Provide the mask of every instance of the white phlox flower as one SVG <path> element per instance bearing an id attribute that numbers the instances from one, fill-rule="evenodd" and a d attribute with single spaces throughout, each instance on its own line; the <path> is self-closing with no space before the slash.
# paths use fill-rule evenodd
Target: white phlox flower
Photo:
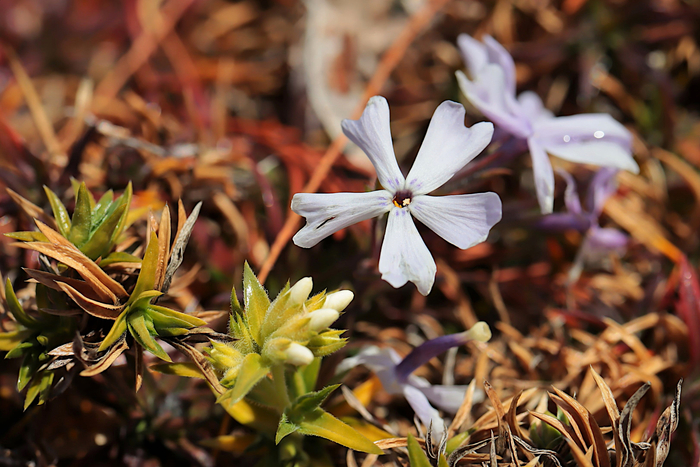
<path id="1" fill-rule="evenodd" d="M 405 178 L 397 163 L 392 144 L 388 103 L 383 97 L 377 96 L 370 99 L 360 119 L 342 121 L 342 128 L 345 134 L 366 153 L 374 166 L 383 189 L 371 192 L 321 194 L 303 193 L 295 194 L 290 205 L 293 211 L 306 218 L 307 224 L 292 239 L 297 246 L 310 248 L 335 232 L 358 222 L 389 213 L 385 234 L 380 254 L 379 267 L 382 278 L 398 289 L 409 281 L 415 283 L 420 293 L 427 296 L 435 280 L 436 265 L 427 247 L 421 238 L 413 221 L 413 216 L 454 246 L 465 249 L 486 240 L 490 229 L 501 219 L 501 201 L 497 194 L 491 193 L 433 196 L 427 194 L 443 185 L 487 146 L 491 140 L 494 125 L 483 121 L 469 128 L 464 126 L 465 111 L 462 105 L 449 101 L 444 102 L 436 109 L 414 164 Z"/>

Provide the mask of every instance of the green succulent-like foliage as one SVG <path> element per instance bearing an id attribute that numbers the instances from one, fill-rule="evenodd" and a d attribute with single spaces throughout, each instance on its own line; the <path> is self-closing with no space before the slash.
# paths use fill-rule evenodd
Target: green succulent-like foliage
<path id="1" fill-rule="evenodd" d="M 99 347 L 99 351 L 104 351 L 116 342 L 127 331 L 142 347 L 162 359 L 168 361 L 172 361 L 154 337 L 173 337 L 185 335 L 193 328 L 206 325 L 206 322 L 196 317 L 150 303 L 153 299 L 161 295 L 161 291 L 155 290 L 158 261 L 158 238 L 155 233 L 151 233 L 150 241 L 146 249 L 137 281 L 123 310 L 114 322 L 111 329 Z"/>
<path id="2" fill-rule="evenodd" d="M 22 358 L 22 362 L 17 379 L 17 390 L 21 391 L 26 388 L 25 409 L 37 398 L 40 405 L 47 401 L 54 377 L 54 372 L 48 367 L 52 359 L 48 354 L 50 350 L 63 343 L 70 340 L 75 329 L 75 322 L 70 318 L 52 315 L 39 311 L 35 314 L 31 315 L 24 310 L 15 294 L 11 281 L 7 279 L 5 286 L 5 296 L 8 310 L 15 321 L 15 329 L 0 334 L 0 351 L 8 351 L 4 358 Z M 41 306 L 46 299 L 45 294 L 46 290 L 37 286 L 37 304 Z"/>
<path id="3" fill-rule="evenodd" d="M 303 279 L 292 287 L 287 284 L 274 301 L 270 299 L 246 262 L 244 269 L 243 289 L 244 307 L 239 304 L 234 291 L 231 298 L 230 336 L 235 340 L 230 344 L 212 341 L 212 347 L 207 349 L 208 359 L 221 377 L 220 381 L 223 391 L 218 400 L 235 418 L 273 438 L 280 449 L 290 450 L 290 444 L 296 446 L 293 452 L 302 452 L 303 435 L 321 437 L 359 451 L 381 454 L 381 450 L 357 431 L 321 408 L 321 404 L 337 386 L 330 386 L 314 392 L 321 358 L 343 347 L 346 343 L 341 331 L 326 327 L 338 317 L 338 312 L 325 307 L 327 294 L 323 292 L 308 298 L 312 283 L 309 278 Z M 263 418 L 276 419 L 275 426 L 261 423 Z M 245 421 L 243 414 L 253 414 Z"/>
<path id="4" fill-rule="evenodd" d="M 73 182 L 73 190 L 76 194 L 75 208 L 71 217 L 57 195 L 49 189 L 45 190 L 54 215 L 54 220 L 44 214 L 39 207 L 13 192 L 8 192 L 27 213 L 35 218 L 39 232 L 16 232 L 6 235 L 22 241 L 15 246 L 39 252 L 42 256 L 39 269 L 24 268 L 34 285 L 26 290 L 35 294 L 30 313 L 24 310 L 17 299 L 11 283 L 7 281 L 5 297 L 11 320 L 4 324 L 6 332 L 0 333 L 0 351 L 8 351 L 6 358 L 22 357 L 23 361 L 18 379 L 18 390 L 27 390 L 25 407 L 38 398 L 39 404 L 48 400 L 56 370 L 63 367 L 70 372 L 77 364 L 83 367 L 82 375 L 91 376 L 107 369 L 116 358 L 129 347 L 126 337 L 127 331 L 136 342 L 137 371 L 136 388 L 140 386 L 143 365 L 139 364 L 143 348 L 164 360 L 171 360 L 155 338 L 176 339 L 175 346 L 186 353 L 194 349 L 184 341 L 191 337 L 190 331 L 212 333 L 201 319 L 150 303 L 168 289 L 173 275 L 182 261 L 182 256 L 200 207 L 196 206 L 191 215 L 185 220 L 184 206 L 179 205 L 180 223 L 171 249 L 170 244 L 171 229 L 169 207 L 164 208 L 157 234 L 153 232 L 142 259 L 122 251 L 113 251 L 123 231 L 140 210 L 129 211 L 132 194 L 131 184 L 117 200 L 109 190 L 97 202 L 83 183 Z M 95 341 L 102 333 L 89 333 L 84 336 L 77 333 L 79 321 L 70 315 L 84 316 L 83 312 L 101 320 L 110 329 L 103 342 Z M 128 279 L 123 282 L 123 266 L 140 269 L 136 284 Z"/>
<path id="5" fill-rule="evenodd" d="M 132 196 L 132 188 L 130 182 L 122 195 L 114 199 L 113 191 L 109 189 L 97 202 L 84 183 L 73 181 L 73 188 L 76 194 L 75 199 L 75 207 L 72 217 L 68 215 L 67 209 L 60 199 L 53 191 L 46 187 L 44 189 L 52 209 L 57 229 L 60 234 L 72 243 L 86 256 L 92 260 L 99 258 L 106 259 L 116 243 L 127 224 L 127 218 Z M 47 241 L 45 236 L 38 232 L 16 232 L 8 235 L 16 239 L 26 241 Z"/>

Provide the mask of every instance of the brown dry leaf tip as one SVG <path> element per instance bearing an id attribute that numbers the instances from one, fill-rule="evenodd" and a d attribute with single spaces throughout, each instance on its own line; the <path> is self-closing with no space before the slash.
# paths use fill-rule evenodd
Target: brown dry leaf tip
<path id="1" fill-rule="evenodd" d="M 209 362 L 202 353 L 198 351 L 195 347 L 186 342 L 187 336 L 181 337 L 161 338 L 166 342 L 185 355 L 195 364 L 205 379 L 217 393 L 222 394 L 226 391 L 226 388 L 221 385 L 217 376 L 214 370 Z"/>
<path id="2" fill-rule="evenodd" d="M 57 227 L 54 219 L 43 211 L 40 207 L 23 197 L 16 192 L 9 188 L 6 188 L 7 193 L 13 200 L 27 215 L 29 217 L 33 219 L 39 219 L 45 223 L 53 227 Z"/>
<path id="3" fill-rule="evenodd" d="M 143 353 L 144 351 L 142 345 L 135 345 L 135 355 L 134 353 L 135 360 L 134 369 L 135 367 L 135 392 L 138 392 L 141 387 L 143 383 L 144 366 L 143 357 Z"/>
<path id="4" fill-rule="evenodd" d="M 184 258 L 184 251 L 189 239 L 201 209 L 202 203 L 201 201 L 196 205 L 189 216 L 185 220 L 184 209 L 180 200 L 178 212 L 178 229 L 176 233 L 172 248 L 170 252 L 168 264 L 161 282 L 162 286 L 160 290 L 164 295 L 169 290 L 172 280 L 174 274 L 181 264 Z"/>
<path id="5" fill-rule="evenodd" d="M 108 369 L 117 358 L 125 351 L 129 348 L 126 338 L 126 333 L 121 336 L 111 347 L 104 352 L 99 351 L 100 342 L 85 342 L 80 334 L 76 333 L 73 343 L 73 349 L 76 359 L 86 367 L 80 374 L 87 377 L 96 375 Z"/>

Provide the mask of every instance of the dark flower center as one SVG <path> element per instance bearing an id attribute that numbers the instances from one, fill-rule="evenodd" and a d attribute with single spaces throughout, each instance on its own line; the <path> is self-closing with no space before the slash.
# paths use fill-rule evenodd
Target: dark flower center
<path id="1" fill-rule="evenodd" d="M 408 206 L 411 202 L 413 196 L 411 192 L 407 190 L 401 190 L 397 191 L 392 201 L 395 206 L 400 208 L 404 208 Z"/>

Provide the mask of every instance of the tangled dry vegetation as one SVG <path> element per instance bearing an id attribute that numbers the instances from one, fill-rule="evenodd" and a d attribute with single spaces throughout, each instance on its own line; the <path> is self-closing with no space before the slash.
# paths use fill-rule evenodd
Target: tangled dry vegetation
<path id="1" fill-rule="evenodd" d="M 421 367 L 416 373 L 432 382 L 470 384 L 465 399 L 441 439 L 430 439 L 402 398 L 386 394 L 376 377 L 361 367 L 344 376 L 342 391 L 325 402 L 324 409 L 384 449 L 385 454 L 359 454 L 341 447 L 306 446 L 317 465 L 614 466 L 700 465 L 699 417 L 700 291 L 697 268 L 700 219 L 700 125 L 696 101 L 700 84 L 699 6 L 679 0 L 514 0 L 390 2 L 144 0 L 50 3 L 14 0 L 5 3 L 0 38 L 0 227 L 1 284 L 0 349 L 7 352 L 0 371 L 0 465 L 212 465 L 259 460 L 267 446 L 256 437 L 257 429 L 231 418 L 211 392 L 227 390 L 201 349 L 211 342 L 231 342 L 228 325 L 232 283 L 238 285 L 246 259 L 269 291 L 281 291 L 287 281 L 313 275 L 317 289 L 353 288 L 356 298 L 338 324 L 350 344 L 325 359 L 309 391 L 340 381 L 334 370 L 342 358 L 367 345 L 390 346 L 403 356 L 426 340 L 488 322 L 495 336 L 488 343 L 472 342 Z M 444 99 L 460 100 L 453 72 L 463 66 L 454 39 L 461 32 L 492 34 L 514 54 L 519 88 L 535 90 L 556 114 L 609 111 L 632 131 L 640 175 L 620 174 L 618 191 L 605 206 L 602 223 L 623 228 L 632 238 L 627 254 L 588 266 L 574 283 L 567 276 L 582 239 L 579 233 L 550 234 L 534 228 L 536 204 L 523 156 L 497 166 L 500 148 L 482 156 L 451 181 L 445 192 L 495 191 L 503 198 L 503 219 L 487 242 L 465 251 L 454 249 L 426 230 L 424 237 L 439 266 L 434 292 L 427 298 L 406 287 L 395 291 L 376 273 L 377 223 L 357 223 L 311 251 L 289 244 L 299 222 L 288 210 L 290 196 L 301 191 L 363 191 L 374 182 L 372 169 L 352 152 L 335 125 L 364 106 L 363 97 L 381 92 L 391 102 L 397 158 L 411 161 L 435 107 Z M 209 383 L 149 371 L 158 359 L 185 364 Z M 557 161 L 581 179 L 590 180 L 591 170 Z"/>

